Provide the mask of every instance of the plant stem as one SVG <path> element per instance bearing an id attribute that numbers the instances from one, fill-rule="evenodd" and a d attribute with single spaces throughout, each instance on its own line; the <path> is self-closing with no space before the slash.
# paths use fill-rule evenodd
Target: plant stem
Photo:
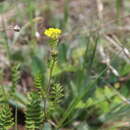
<path id="1" fill-rule="evenodd" d="M 50 70 L 48 84 L 47 91 L 47 95 L 49 95 L 49 92 L 51 84 L 51 80 L 54 67 L 56 59 L 54 56 L 53 60 Z M 47 119 L 46 105 L 47 103 L 47 97 L 45 97 L 44 104 L 44 108 L 45 120 Z"/>
<path id="2" fill-rule="evenodd" d="M 17 116 L 18 108 L 17 110 L 17 105 L 16 103 L 15 114 L 15 130 L 18 130 L 17 125 Z"/>
<path id="3" fill-rule="evenodd" d="M 51 68 L 50 69 L 49 79 L 48 83 L 48 87 L 47 92 L 49 93 L 50 88 L 51 84 L 51 79 L 54 67 L 56 59 L 55 57 L 54 57 Z"/>

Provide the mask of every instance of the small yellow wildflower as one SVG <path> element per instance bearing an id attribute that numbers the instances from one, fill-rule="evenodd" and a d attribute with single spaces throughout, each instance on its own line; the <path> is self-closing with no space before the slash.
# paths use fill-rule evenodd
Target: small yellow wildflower
<path id="1" fill-rule="evenodd" d="M 56 28 L 48 28 L 50 29 L 46 29 L 44 33 L 45 35 L 54 40 L 57 40 L 58 39 L 62 32 L 60 29 Z"/>

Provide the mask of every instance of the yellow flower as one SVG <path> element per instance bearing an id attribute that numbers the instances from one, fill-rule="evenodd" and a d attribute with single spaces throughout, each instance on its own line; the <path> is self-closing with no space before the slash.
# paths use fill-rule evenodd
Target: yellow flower
<path id="1" fill-rule="evenodd" d="M 63 31 L 57 28 L 48 28 L 50 29 L 46 29 L 44 33 L 45 35 L 54 40 L 57 40 L 61 34 L 62 32 Z"/>

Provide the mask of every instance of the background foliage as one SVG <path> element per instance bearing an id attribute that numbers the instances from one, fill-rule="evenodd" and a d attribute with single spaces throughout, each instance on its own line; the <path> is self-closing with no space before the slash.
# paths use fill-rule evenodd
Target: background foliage
<path id="1" fill-rule="evenodd" d="M 129 32 L 130 20 L 129 16 L 130 10 L 130 4 L 129 0 L 85 0 L 35 0 L 22 0 L 18 1 L 14 0 L 6 0 L 2 2 L 0 0 L 0 84 L 0 127 L 6 130 L 10 128 L 22 130 L 23 129 L 36 129 L 51 130 L 55 129 L 78 130 L 124 130 L 130 129 L 130 103 L 129 99 L 130 74 L 130 45 Z M 51 75 L 51 80 L 49 84 L 51 67 L 53 64 L 53 57 L 51 54 L 51 41 L 42 33 L 49 27 L 56 27 L 62 29 L 62 34 L 59 40 L 57 48 L 58 54 Z"/>

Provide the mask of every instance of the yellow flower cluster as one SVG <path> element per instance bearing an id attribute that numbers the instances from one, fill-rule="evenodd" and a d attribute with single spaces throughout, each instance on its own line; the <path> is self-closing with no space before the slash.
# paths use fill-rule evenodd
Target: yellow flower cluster
<path id="1" fill-rule="evenodd" d="M 48 28 L 50 29 L 46 29 L 44 33 L 45 35 L 54 40 L 57 40 L 58 39 L 62 32 L 60 29 L 56 28 Z"/>

